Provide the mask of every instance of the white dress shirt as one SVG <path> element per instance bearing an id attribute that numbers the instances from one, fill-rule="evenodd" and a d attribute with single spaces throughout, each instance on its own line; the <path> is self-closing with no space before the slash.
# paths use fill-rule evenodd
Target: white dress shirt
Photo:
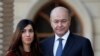
<path id="1" fill-rule="evenodd" d="M 56 55 L 56 51 L 59 43 L 59 40 L 57 39 L 61 38 L 56 34 L 55 35 L 55 39 L 53 48 L 53 52 L 54 56 Z M 69 31 L 65 33 L 64 36 L 61 37 L 63 40 L 62 39 L 63 49 L 65 45 L 69 35 L 70 31 L 68 30 Z"/>

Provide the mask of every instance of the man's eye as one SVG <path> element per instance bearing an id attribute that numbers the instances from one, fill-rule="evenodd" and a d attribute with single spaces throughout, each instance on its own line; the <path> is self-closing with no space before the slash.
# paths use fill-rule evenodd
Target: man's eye
<path id="1" fill-rule="evenodd" d="M 69 20 L 62 20 L 62 22 L 67 22 Z"/>
<path id="2" fill-rule="evenodd" d="M 68 20 L 64 20 L 61 22 L 66 22 Z"/>
<path id="3" fill-rule="evenodd" d="M 58 21 L 54 21 L 54 23 L 58 23 Z"/>

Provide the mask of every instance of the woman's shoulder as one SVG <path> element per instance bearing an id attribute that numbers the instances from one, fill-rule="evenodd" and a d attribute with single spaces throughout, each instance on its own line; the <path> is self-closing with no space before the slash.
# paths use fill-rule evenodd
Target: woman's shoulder
<path id="1" fill-rule="evenodd" d="M 12 51 L 7 51 L 5 56 L 16 56 L 16 54 Z"/>

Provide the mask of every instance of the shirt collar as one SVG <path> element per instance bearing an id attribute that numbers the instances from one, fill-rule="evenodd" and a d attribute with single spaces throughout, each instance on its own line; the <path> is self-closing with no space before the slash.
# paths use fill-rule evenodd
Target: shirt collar
<path id="1" fill-rule="evenodd" d="M 61 37 L 63 40 L 67 40 L 68 37 L 70 33 L 69 29 L 68 32 L 67 32 Z M 56 33 L 55 36 L 55 40 L 58 40 L 60 38 Z"/>

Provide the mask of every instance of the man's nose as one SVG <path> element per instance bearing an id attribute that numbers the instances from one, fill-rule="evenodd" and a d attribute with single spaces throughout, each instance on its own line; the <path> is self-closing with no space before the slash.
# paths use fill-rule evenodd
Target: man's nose
<path id="1" fill-rule="evenodd" d="M 59 27 L 63 25 L 62 24 L 60 21 L 58 24 Z"/>

